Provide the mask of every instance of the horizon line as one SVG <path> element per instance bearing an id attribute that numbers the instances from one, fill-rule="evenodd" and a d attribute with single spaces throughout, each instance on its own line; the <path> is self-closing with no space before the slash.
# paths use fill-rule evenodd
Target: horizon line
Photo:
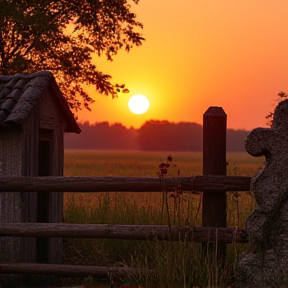
<path id="1" fill-rule="evenodd" d="M 80 125 L 85 125 L 87 122 L 89 126 L 94 126 L 95 124 L 108 123 L 109 127 L 113 126 L 114 125 L 121 125 L 127 129 L 133 129 L 138 130 L 147 122 L 154 121 L 163 122 L 167 122 L 173 124 L 178 124 L 182 123 L 195 124 L 202 126 L 204 125 L 194 121 L 177 121 L 179 122 L 174 121 L 164 120 L 155 119 L 151 119 L 146 121 L 138 128 L 137 128 L 133 126 L 132 125 L 128 126 L 120 122 L 111 122 L 107 120 L 94 122 L 95 123 L 91 123 L 89 120 L 81 121 L 76 120 L 77 124 Z M 226 128 L 230 130 L 241 131 L 250 131 L 257 128 L 259 127 L 252 128 L 254 129 L 240 128 L 236 128 L 228 127 Z"/>

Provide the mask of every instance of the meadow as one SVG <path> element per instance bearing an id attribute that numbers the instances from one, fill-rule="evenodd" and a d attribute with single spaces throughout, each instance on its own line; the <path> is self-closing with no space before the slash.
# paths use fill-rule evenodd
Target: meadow
<path id="1" fill-rule="evenodd" d="M 120 283 L 127 280 L 136 287 L 195 287 L 228 287 L 233 284 L 235 273 L 235 265 L 238 255 L 250 247 L 246 244 L 227 244 L 227 254 L 225 264 L 220 266 L 215 257 L 204 257 L 202 251 L 202 245 L 189 242 L 134 241 L 103 239 L 65 239 L 64 262 L 72 264 L 79 264 L 103 266 L 119 265 L 146 269 L 142 271 L 152 270 L 153 274 L 143 272 L 132 275 L 127 275 L 126 279 L 118 279 L 110 278 L 107 285 L 112 287 L 112 283 Z M 164 192 L 150 193 L 115 192 L 85 193 L 64 193 L 64 221 L 71 223 L 121 224 L 147 225 L 152 224 L 176 225 L 181 226 L 187 225 L 201 226 L 201 206 L 202 194 L 186 190 L 179 199 L 174 199 Z M 64 176 L 116 176 L 139 177 L 158 177 L 158 165 L 166 160 L 168 155 L 164 152 L 112 151 L 65 150 Z M 245 192 L 229 191 L 227 195 L 227 225 L 243 228 L 247 218 L 255 206 L 253 196 L 249 191 Z M 173 159 L 167 175 L 167 179 L 174 179 L 180 170 L 180 176 L 202 175 L 202 153 L 194 152 L 170 152 Z M 254 176 L 262 165 L 265 159 L 252 157 L 246 153 L 227 153 L 227 175 Z M 90 277 L 80 280 L 88 284 L 95 283 L 99 280 Z"/>

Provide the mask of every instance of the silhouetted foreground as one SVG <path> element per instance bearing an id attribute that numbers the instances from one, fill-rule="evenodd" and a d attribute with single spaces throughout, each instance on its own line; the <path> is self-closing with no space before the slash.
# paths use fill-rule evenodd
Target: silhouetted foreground
<path id="1" fill-rule="evenodd" d="M 65 149 L 81 149 L 116 150 L 134 150 L 157 151 L 202 151 L 203 139 L 202 125 L 196 123 L 186 122 L 182 122 L 176 123 L 167 121 L 151 120 L 146 122 L 138 129 L 134 129 L 133 127 L 127 128 L 120 123 L 110 124 L 107 122 L 96 123 L 90 126 L 88 122 L 79 125 L 82 131 L 79 135 L 69 134 L 65 134 Z M 227 151 L 233 151 L 238 152 L 245 151 L 244 147 L 245 139 L 248 133 L 246 130 L 239 130 L 227 129 Z"/>

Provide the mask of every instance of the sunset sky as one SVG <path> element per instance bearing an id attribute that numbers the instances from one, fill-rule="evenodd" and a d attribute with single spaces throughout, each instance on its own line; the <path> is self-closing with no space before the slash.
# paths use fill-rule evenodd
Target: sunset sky
<path id="1" fill-rule="evenodd" d="M 109 62 L 103 57 L 99 58 L 95 55 L 95 63 L 99 70 L 112 76 L 112 82 L 121 84 L 125 83 L 130 92 L 113 99 L 96 93 L 93 87 L 88 88 L 89 93 L 95 100 L 91 112 L 83 110 L 78 116 L 80 122 L 89 121 L 90 123 L 106 121 L 112 123 L 119 122 L 128 127 L 132 126 L 138 128 L 146 121 L 151 119 L 166 120 L 173 122 L 181 121 L 202 123 L 203 113 L 211 106 L 222 106 L 227 114 L 229 128 L 250 130 L 254 128 L 267 126 L 265 116 L 274 109 L 278 92 L 283 91 L 288 92 L 288 0 L 183 0 L 179 1 L 165 0 L 140 0 L 139 5 L 132 5 L 132 11 L 137 14 L 137 19 L 144 24 L 143 36 L 146 40 L 141 47 L 135 47 L 128 53 L 121 51 L 115 57 L 113 62 Z M 150 100 L 150 109 L 145 114 L 137 115 L 130 112 L 128 108 L 128 99 L 135 94 L 143 94 Z"/>

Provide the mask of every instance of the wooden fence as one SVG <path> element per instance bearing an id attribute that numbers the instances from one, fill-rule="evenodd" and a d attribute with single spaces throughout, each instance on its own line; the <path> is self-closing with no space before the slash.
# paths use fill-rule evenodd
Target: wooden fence
<path id="1" fill-rule="evenodd" d="M 124 239 L 137 240 L 168 240 L 168 235 L 171 240 L 177 241 L 184 240 L 199 242 L 224 243 L 244 243 L 249 241 L 245 230 L 233 227 L 171 227 L 156 225 L 108 225 L 86 224 L 50 223 L 1 223 L 0 232 L 0 236 L 29 237 L 54 237 Z M 47 191 L 62 191 L 93 192 L 112 191 L 157 192 L 162 191 L 163 185 L 158 178 L 138 178 L 116 177 L 8 177 L 0 179 L 0 191 L 20 192 Z M 11 274 L 15 273 L 28 274 L 47 274 L 73 276 L 80 275 L 88 275 L 103 276 L 111 274 L 124 274 L 128 272 L 132 273 L 135 269 L 130 270 L 126 267 L 96 267 L 73 265 L 45 264 L 33 263 L 0 263 L 0 273 L 4 273 Z M 182 177 L 178 179 L 181 183 L 183 190 L 192 191 L 201 191 L 217 194 L 222 191 L 245 191 L 249 190 L 250 182 L 250 177 L 238 176 L 196 176 L 192 177 Z"/>
<path id="2" fill-rule="evenodd" d="M 140 240 L 168 240 L 168 234 L 170 239 L 177 241 L 185 239 L 197 242 L 220 243 L 220 253 L 225 254 L 225 243 L 238 243 L 248 242 L 248 237 L 245 230 L 233 227 L 226 227 L 226 191 L 249 191 L 251 178 L 242 176 L 226 176 L 226 115 L 221 107 L 210 107 L 204 115 L 203 132 L 203 175 L 199 176 L 177 178 L 177 182 L 180 183 L 182 191 L 203 191 L 203 215 L 202 222 L 204 227 L 179 227 L 132 225 L 107 225 L 85 224 L 45 223 L 1 223 L 0 236 L 27 237 L 57 237 L 90 238 L 106 238 Z M 166 185 L 166 180 L 157 178 L 102 177 L 0 177 L 0 191 L 12 193 L 16 192 L 51 191 L 56 193 L 64 191 L 75 192 L 107 192 L 111 191 L 128 192 L 162 192 Z M 87 275 L 104 276 L 110 273 L 126 273 L 130 269 L 126 267 L 100 267 L 30 263 L 0 263 L 0 273 L 9 274 L 17 273 L 28 274 L 80 275 Z"/>

